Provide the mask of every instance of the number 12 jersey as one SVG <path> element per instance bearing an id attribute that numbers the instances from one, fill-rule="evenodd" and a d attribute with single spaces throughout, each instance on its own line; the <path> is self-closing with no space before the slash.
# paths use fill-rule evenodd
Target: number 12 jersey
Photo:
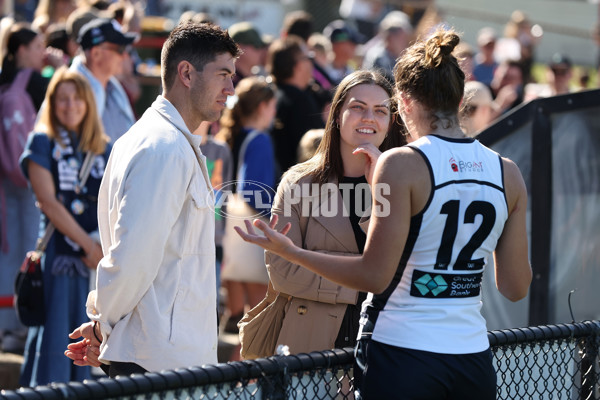
<path id="1" fill-rule="evenodd" d="M 473 139 L 452 139 L 429 134 L 408 145 L 422 155 L 428 167 L 432 186 L 430 196 L 423 210 L 411 219 L 409 233 L 396 276 L 386 291 L 378 295 L 369 294 L 363 308 L 363 323 L 373 327 L 372 339 L 394 346 L 447 354 L 468 354 L 486 350 L 489 346 L 485 321 L 481 314 L 481 280 L 487 260 L 494 250 L 508 216 L 508 207 L 504 189 L 502 160 L 499 155 Z"/>

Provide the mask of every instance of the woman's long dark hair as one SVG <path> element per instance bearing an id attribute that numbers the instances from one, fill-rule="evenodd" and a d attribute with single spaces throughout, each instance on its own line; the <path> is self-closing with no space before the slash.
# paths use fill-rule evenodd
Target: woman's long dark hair
<path id="1" fill-rule="evenodd" d="M 2 70 L 0 74 L 0 84 L 8 83 L 12 82 L 17 72 L 17 54 L 20 47 L 29 45 L 38 35 L 39 33 L 29 27 L 31 26 L 26 23 L 15 23 L 11 29 L 7 39 L 6 52 L 2 61 Z"/>
<path id="2" fill-rule="evenodd" d="M 313 175 L 315 183 L 323 184 L 328 182 L 332 177 L 340 181 L 344 175 L 343 163 L 340 149 L 341 143 L 341 134 L 337 121 L 343 105 L 350 90 L 359 85 L 365 84 L 376 85 L 385 90 L 391 101 L 394 97 L 394 91 L 393 86 L 389 80 L 379 73 L 371 70 L 358 70 L 346 76 L 338 86 L 334 96 L 322 140 L 314 156 L 307 161 L 291 168 L 288 173 L 293 174 L 292 181 L 296 181 L 306 175 Z M 387 134 L 379 149 L 383 151 L 406 144 L 403 124 L 396 111 L 396 102 L 390 101 L 390 122 Z"/>

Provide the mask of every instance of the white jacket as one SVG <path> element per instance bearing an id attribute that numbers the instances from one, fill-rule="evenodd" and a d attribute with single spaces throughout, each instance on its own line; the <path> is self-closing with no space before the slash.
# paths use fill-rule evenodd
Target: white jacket
<path id="1" fill-rule="evenodd" d="M 100 360 L 107 363 L 111 361 L 133 362 L 150 371 L 217 363 L 216 294 L 213 193 L 204 157 L 200 150 L 201 137 L 192 135 L 175 107 L 161 95 L 156 100 L 137 123 L 115 143 L 100 187 L 98 217 L 102 248 L 105 255 L 99 264 L 95 291 L 88 296 L 87 311 L 90 318 L 99 321 L 104 340 L 100 348 Z"/>

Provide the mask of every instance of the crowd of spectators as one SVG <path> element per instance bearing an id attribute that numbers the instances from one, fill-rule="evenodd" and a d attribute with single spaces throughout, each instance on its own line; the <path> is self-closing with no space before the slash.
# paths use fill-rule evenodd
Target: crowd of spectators
<path id="1" fill-rule="evenodd" d="M 361 9 L 357 2 L 342 1 L 339 17 L 319 31 L 312 16 L 303 10 L 286 14 L 279 36 L 266 35 L 251 21 L 240 21 L 227 27 L 231 37 L 244 51 L 237 61 L 234 83 L 238 88 L 228 101 L 228 109 L 219 122 L 201 125 L 196 133 L 204 135 L 202 151 L 206 156 L 212 183 L 215 188 L 233 179 L 258 181 L 275 189 L 283 174 L 299 162 L 307 161 L 316 152 L 324 132 L 330 132 L 339 121 L 328 121 L 335 89 L 343 79 L 358 69 L 376 70 L 392 84 L 396 61 L 417 36 L 434 28 L 420 12 L 385 7 Z M 135 44 L 142 34 L 143 7 L 139 0 L 98 1 L 86 0 L 40 0 L 24 21 L 17 20 L 13 14 L 0 15 L 0 57 L 2 61 L 0 85 L 11 85 L 22 70 L 32 70 L 26 89 L 35 108 L 33 119 L 60 124 L 51 115 L 59 112 L 53 92 L 45 93 L 54 74 L 60 73 L 52 87 L 57 92 L 62 81 L 83 86 L 74 96 L 80 101 L 85 100 L 84 109 L 95 108 L 86 118 L 98 118 L 101 131 L 93 133 L 110 141 L 94 151 L 98 158 L 94 178 L 99 181 L 111 145 L 133 125 L 139 116 L 134 113 L 136 102 L 142 100 L 140 60 Z M 542 35 L 541 29 L 522 12 L 516 10 L 509 19 L 502 37 L 491 27 L 482 24 L 474 44 L 463 43 L 454 51 L 468 80 L 461 115 L 464 131 L 473 137 L 504 113 L 526 101 L 588 88 L 589 80 L 582 75 L 576 86 L 573 81 L 575 74 L 570 55 L 557 53 L 546 65 L 543 78 L 539 83 L 533 73 L 536 46 Z M 34 205 L 57 195 L 57 188 L 40 186 L 39 179 L 22 188 L 1 177 L 0 194 L 0 296 L 12 294 L 14 276 L 26 251 L 34 248 L 39 228 L 40 211 Z M 240 281 L 235 273 L 226 275 L 222 286 L 228 298 L 222 329 L 235 333 L 237 321 L 263 297 L 267 280 L 266 269 L 262 277 Z M 12 309 L 0 309 L 0 349 L 6 352 L 39 352 L 44 332 L 30 329 L 26 350 L 27 329 L 19 324 Z M 54 162 L 47 153 L 36 156 L 48 135 L 39 133 L 54 128 L 37 124 L 36 131 L 23 160 L 33 162 L 33 169 L 26 162 L 23 173 L 28 176 L 46 176 Z M 90 239 L 97 227 L 92 225 L 61 232 L 70 254 L 92 257 L 100 246 Z M 222 243 L 226 222 L 217 210 L 216 254 L 218 273 L 224 260 Z M 65 131 L 58 130 L 59 144 L 72 133 L 71 141 L 79 142 L 84 135 L 81 120 Z M 192 12 L 183 13 L 179 22 L 213 23 L 212 15 Z M 27 363 L 26 375 L 37 377 L 22 384 L 50 383 L 57 376 L 39 374 Z M 74 266 L 78 282 L 93 274 L 94 265 L 85 262 Z M 65 320 L 56 335 L 64 337 L 82 322 Z M 66 214 L 77 216 L 82 214 L 73 203 L 61 205 Z M 91 145 L 87 143 L 77 148 L 81 158 Z M 66 72 L 67 68 L 82 78 L 82 84 Z M 43 220 L 53 219 L 42 206 Z M 245 138 L 256 132 L 251 143 L 245 143 Z M 77 307 L 83 311 L 85 299 L 81 298 Z M 70 165 L 76 175 L 80 164 Z M 67 377 L 79 380 L 87 374 Z"/>

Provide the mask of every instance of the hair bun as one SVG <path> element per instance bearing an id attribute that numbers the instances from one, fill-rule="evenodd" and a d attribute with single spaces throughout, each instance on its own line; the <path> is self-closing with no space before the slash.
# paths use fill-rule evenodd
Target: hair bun
<path id="1" fill-rule="evenodd" d="M 445 57 L 447 57 L 451 55 L 454 49 L 460 41 L 459 37 L 455 32 L 451 31 L 438 30 L 426 41 L 425 48 L 425 62 L 427 67 L 431 68 L 435 68 L 439 67 Z"/>

